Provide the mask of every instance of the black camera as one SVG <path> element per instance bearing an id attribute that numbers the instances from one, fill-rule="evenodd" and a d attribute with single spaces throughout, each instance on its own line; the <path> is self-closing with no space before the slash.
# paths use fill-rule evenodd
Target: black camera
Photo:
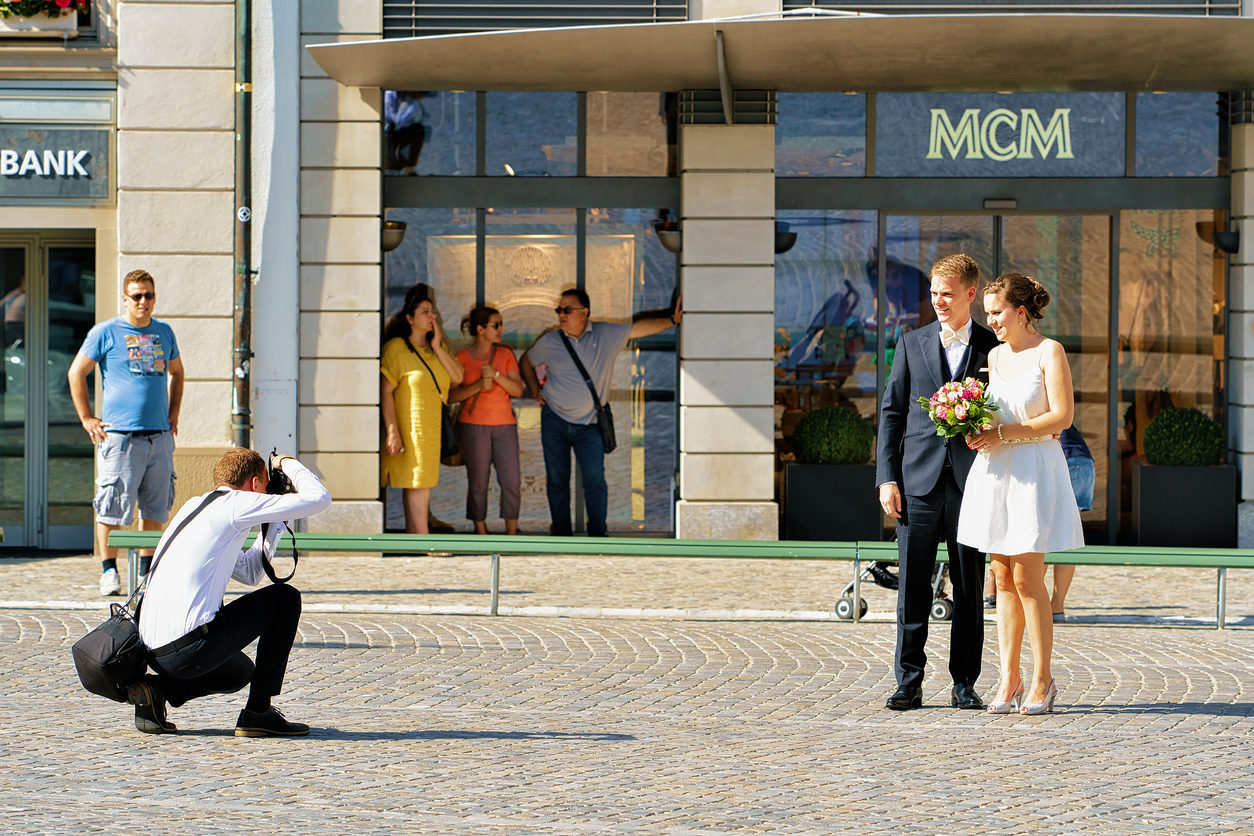
<path id="1" fill-rule="evenodd" d="M 277 447 L 272 450 L 269 459 L 267 494 L 278 495 L 295 493 L 296 489 L 291 480 L 276 462 L 278 456 Z"/>

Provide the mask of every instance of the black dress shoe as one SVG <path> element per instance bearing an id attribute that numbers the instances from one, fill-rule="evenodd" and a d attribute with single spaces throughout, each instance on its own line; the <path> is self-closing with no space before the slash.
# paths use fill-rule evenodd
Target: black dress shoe
<path id="1" fill-rule="evenodd" d="M 921 686 L 901 686 L 886 700 L 886 708 L 891 710 L 902 711 L 921 708 L 922 704 L 922 695 Z"/>
<path id="2" fill-rule="evenodd" d="M 147 674 L 140 682 L 127 686 L 127 701 L 135 707 L 135 727 L 142 732 L 152 734 L 172 733 L 177 731 L 177 726 L 167 720 L 165 698 L 154 677 Z"/>
<path id="3" fill-rule="evenodd" d="M 972 685 L 957 682 L 953 687 L 951 694 L 951 705 L 960 709 L 973 710 L 984 710 L 984 704 Z"/>
<path id="4" fill-rule="evenodd" d="M 893 590 L 897 590 L 899 586 L 899 578 L 888 569 L 887 564 L 873 563 L 868 571 L 877 586 Z"/>
<path id="5" fill-rule="evenodd" d="M 309 735 L 310 727 L 306 724 L 287 721 L 277 708 L 271 707 L 268 711 L 259 713 L 252 712 L 246 709 L 241 710 L 234 733 L 235 737 L 291 737 Z"/>

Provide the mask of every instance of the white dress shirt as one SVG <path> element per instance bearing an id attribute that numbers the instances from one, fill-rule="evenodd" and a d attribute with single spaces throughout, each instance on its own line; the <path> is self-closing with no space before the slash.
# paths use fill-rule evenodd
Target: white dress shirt
<path id="1" fill-rule="evenodd" d="M 141 640 L 150 648 L 160 647 L 211 621 L 220 609 L 229 579 L 255 586 L 263 576 L 262 547 L 269 558 L 285 528 L 281 523 L 307 517 L 329 508 L 333 499 L 315 475 L 293 457 L 282 460 L 281 469 L 291 478 L 297 492 L 278 496 L 220 486 L 227 493 L 211 503 L 185 527 L 156 564 L 143 598 L 139 629 Z M 188 500 L 172 518 L 160 543 L 164 544 L 176 528 L 204 500 L 204 495 Z M 263 544 L 260 537 L 246 552 L 240 549 L 252 529 L 265 522 L 274 523 Z"/>
<path id="2" fill-rule="evenodd" d="M 972 326 L 972 320 L 969 318 L 959 329 L 951 329 L 942 324 L 941 329 L 942 343 L 947 359 L 951 376 L 960 373 L 963 356 L 969 344 Z M 958 339 L 954 340 L 947 346 L 943 345 L 945 331 L 957 332 Z"/>

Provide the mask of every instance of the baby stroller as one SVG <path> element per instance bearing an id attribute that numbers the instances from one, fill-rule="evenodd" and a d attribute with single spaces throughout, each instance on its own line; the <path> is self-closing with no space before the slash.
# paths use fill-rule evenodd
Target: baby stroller
<path id="1" fill-rule="evenodd" d="M 953 603 L 946 593 L 946 586 L 948 563 L 937 562 L 932 581 L 933 602 L 930 611 L 931 619 L 939 621 L 949 621 L 953 616 Z M 854 616 L 854 582 L 850 581 L 844 588 L 834 608 L 835 615 L 842 620 L 852 620 Z M 869 561 L 861 570 L 858 583 L 870 583 L 875 584 L 876 580 L 872 573 L 875 563 Z M 858 597 L 858 618 L 865 616 L 869 606 L 864 598 Z"/>

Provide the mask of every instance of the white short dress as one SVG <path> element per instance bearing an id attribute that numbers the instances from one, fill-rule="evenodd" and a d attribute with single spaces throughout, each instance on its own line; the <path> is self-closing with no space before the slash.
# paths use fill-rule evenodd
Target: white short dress
<path id="1" fill-rule="evenodd" d="M 1078 508 L 1071 485 L 1067 463 L 1058 440 L 1046 435 L 1040 440 L 1000 445 L 991 451 L 976 455 L 965 485 L 957 533 L 957 541 L 990 554 L 1013 555 L 1036 552 L 1057 552 L 1085 545 Z M 1003 424 L 1018 423 L 1048 411 L 1048 402 L 1039 357 L 1034 365 L 1006 381 L 996 373 L 1000 346 L 989 355 L 990 376 L 989 395 L 998 406 L 997 421 Z"/>

